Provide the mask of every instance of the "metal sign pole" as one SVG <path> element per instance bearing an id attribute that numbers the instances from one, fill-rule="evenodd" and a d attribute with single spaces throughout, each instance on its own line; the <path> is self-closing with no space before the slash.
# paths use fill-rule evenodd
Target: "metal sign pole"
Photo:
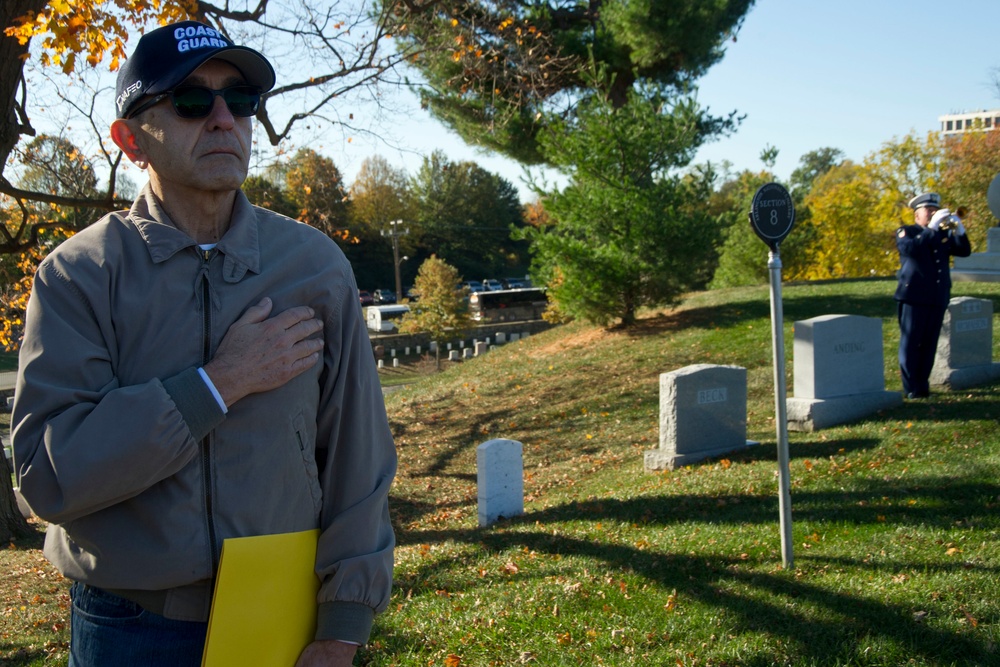
<path id="1" fill-rule="evenodd" d="M 775 398 L 775 412 L 779 474 L 779 502 L 783 565 L 787 569 L 793 568 L 792 531 L 789 459 L 783 329 L 783 311 L 781 289 L 781 262 L 779 252 L 779 245 L 791 231 L 795 219 L 794 206 L 791 196 L 784 187 L 776 183 L 767 183 L 759 188 L 753 198 L 749 215 L 751 226 L 760 239 L 766 243 L 770 249 L 768 265 L 769 270 Z"/>
<path id="2" fill-rule="evenodd" d="M 782 561 L 785 569 L 791 569 L 794 565 L 792 537 L 788 430 L 787 425 L 786 388 L 783 326 L 783 311 L 781 287 L 781 263 L 778 246 L 769 252 L 768 266 L 770 278 L 770 292 L 775 398 L 775 404 L 778 462 L 779 466 L 779 503 Z"/>

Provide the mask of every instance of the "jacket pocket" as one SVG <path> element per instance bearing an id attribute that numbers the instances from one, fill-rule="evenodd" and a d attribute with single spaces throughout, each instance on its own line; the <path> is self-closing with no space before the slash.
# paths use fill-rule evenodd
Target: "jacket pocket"
<path id="1" fill-rule="evenodd" d="M 300 414 L 295 419 L 294 423 L 295 437 L 299 450 L 305 478 L 313 503 L 314 516 L 318 521 L 322 506 L 322 492 L 319 482 L 319 475 L 315 457 L 315 437 L 312 430 L 307 429 L 304 417 Z"/>

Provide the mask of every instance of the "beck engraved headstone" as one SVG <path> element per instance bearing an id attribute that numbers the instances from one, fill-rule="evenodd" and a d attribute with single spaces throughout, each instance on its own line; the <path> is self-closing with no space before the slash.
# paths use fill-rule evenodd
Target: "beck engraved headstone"
<path id="1" fill-rule="evenodd" d="M 950 300 L 939 337 L 934 366 L 930 378 L 930 384 L 954 389 L 962 389 L 988 383 L 1000 377 L 1000 364 L 992 362 L 993 324 L 993 305 L 991 300 L 968 297 L 955 297 Z"/>
<path id="2" fill-rule="evenodd" d="M 696 364 L 660 375 L 660 424 L 659 449 L 645 451 L 644 464 L 647 471 L 671 469 L 703 459 L 739 450 L 756 443 L 746 441 L 747 403 L 747 373 L 745 368 L 725 365 Z"/>
<path id="3" fill-rule="evenodd" d="M 524 513 L 524 498 L 522 443 L 507 439 L 495 439 L 480 444 L 476 450 L 478 493 L 478 513 L 479 525 L 484 527 L 492 524 L 501 518 L 510 518 Z"/>
<path id="4" fill-rule="evenodd" d="M 835 314 L 795 322 L 793 351 L 794 397 L 786 400 L 788 429 L 795 431 L 812 431 L 847 422 L 902 403 L 901 393 L 885 391 L 884 348 L 881 319 L 862 316 Z"/>

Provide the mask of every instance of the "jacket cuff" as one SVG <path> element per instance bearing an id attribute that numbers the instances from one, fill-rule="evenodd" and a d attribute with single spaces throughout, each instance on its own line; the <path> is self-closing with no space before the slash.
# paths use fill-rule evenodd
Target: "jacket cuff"
<path id="1" fill-rule="evenodd" d="M 224 420 L 225 415 L 208 387 L 196 368 L 191 368 L 161 382 L 173 401 L 189 429 L 195 441 L 199 441 Z"/>
<path id="2" fill-rule="evenodd" d="M 370 606 L 359 603 L 339 601 L 321 603 L 318 609 L 317 628 L 314 640 L 339 640 L 362 645 L 367 644 L 374 621 L 375 612 Z"/>

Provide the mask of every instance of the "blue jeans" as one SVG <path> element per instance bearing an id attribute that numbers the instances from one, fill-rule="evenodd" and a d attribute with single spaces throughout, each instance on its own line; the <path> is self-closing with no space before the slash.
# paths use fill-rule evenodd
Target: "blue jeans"
<path id="1" fill-rule="evenodd" d="M 207 623 L 171 620 L 145 610 L 137 604 L 103 590 L 75 582 L 72 587 L 71 641 L 69 667 L 200 667 L 207 630 Z"/>

